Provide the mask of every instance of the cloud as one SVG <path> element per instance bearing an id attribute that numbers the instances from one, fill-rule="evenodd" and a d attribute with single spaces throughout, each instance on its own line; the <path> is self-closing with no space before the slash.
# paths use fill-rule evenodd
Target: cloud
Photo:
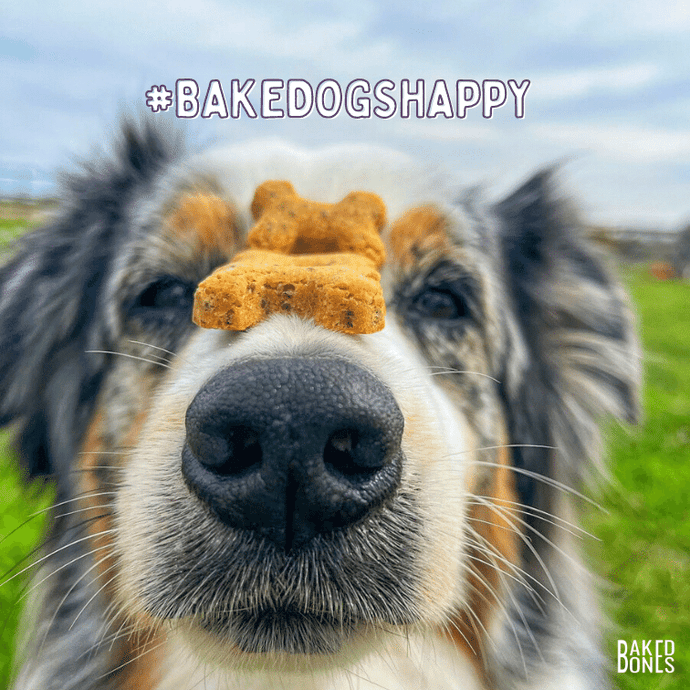
<path id="1" fill-rule="evenodd" d="M 645 163 L 661 161 L 670 161 L 687 162 L 690 158 L 690 129 L 680 130 L 659 129 L 628 124 L 603 124 L 547 124 L 535 125 L 531 128 L 534 134 L 566 146 L 575 151 L 580 150 L 593 151 L 599 155 L 608 155 L 624 162 L 632 161 Z"/>
<path id="2" fill-rule="evenodd" d="M 685 0 L 671 0 L 664 2 L 662 11 L 658 0 L 645 0 L 632 3 L 628 2 L 622 3 L 621 9 L 623 13 L 619 16 L 626 19 L 624 24 L 630 31 L 638 32 L 645 35 L 684 35 L 690 30 L 690 4 Z"/>
<path id="3" fill-rule="evenodd" d="M 638 91 L 654 83 L 661 71 L 658 66 L 650 63 L 639 63 L 612 67 L 601 65 L 589 68 L 563 70 L 534 76 L 530 88 L 530 99 L 535 100 L 554 100 L 585 97 L 600 94 L 621 94 Z"/>
<path id="4" fill-rule="evenodd" d="M 3 7 L 0 34 L 6 37 L 0 69 L 0 91 L 6 96 L 0 116 L 0 172 L 4 178 L 22 174 L 21 167 L 39 172 L 63 165 L 73 152 L 88 152 L 124 108 L 143 104 L 143 94 L 153 83 L 172 85 L 177 78 L 195 78 L 203 89 L 211 78 L 221 79 L 225 88 L 231 79 L 304 78 L 314 85 L 327 76 L 344 85 L 354 79 L 424 79 L 429 89 L 436 79 L 531 79 L 524 120 L 515 120 L 506 107 L 488 122 L 476 108 L 465 120 L 351 120 L 345 119 L 198 121 L 180 123 L 186 130 L 235 138 L 275 135 L 310 145 L 336 141 L 374 140 L 460 167 L 471 183 L 475 174 L 492 179 L 522 175 L 535 166 L 585 151 L 582 161 L 593 171 L 605 171 L 583 196 L 619 214 L 646 190 L 656 202 L 655 213 L 683 215 L 690 207 L 685 188 L 690 158 L 687 81 L 690 59 L 685 40 L 690 30 L 690 4 L 685 0 L 668 0 L 660 10 L 658 0 L 581 0 L 551 0 L 526 7 L 521 0 L 489 5 L 478 0 L 442 0 L 425 6 L 411 0 L 356 0 L 324 6 L 311 0 L 296 0 L 287 4 L 274 0 L 169 0 L 163 8 L 143 0 L 66 0 L 59 4 L 25 0 Z"/>
<path id="5" fill-rule="evenodd" d="M 360 12 L 341 11 L 317 13 L 309 3 L 292 3 L 288 6 L 273 2 L 253 3 L 200 0 L 190 3 L 185 0 L 169 0 L 163 8 L 153 11 L 149 3 L 133 0 L 122 0 L 117 3 L 91 3 L 80 0 L 67 0 L 59 5 L 43 6 L 35 0 L 26 0 L 20 8 L 12 9 L 4 20 L 6 32 L 13 38 L 39 42 L 44 46 L 50 46 L 60 54 L 71 44 L 105 46 L 113 53 L 142 58 L 152 54 L 168 63 L 194 52 L 206 58 L 240 56 L 244 59 L 273 61 L 277 66 L 283 61 L 297 61 L 317 63 L 326 68 L 366 68 L 376 64 L 393 62 L 398 49 L 382 35 L 372 36 L 367 33 L 368 18 L 374 11 L 372 5 L 367 12 L 360 6 Z M 25 18 L 33 14 L 38 19 L 29 24 Z"/>
<path id="6" fill-rule="evenodd" d="M 484 123 L 478 124 L 454 121 L 450 122 L 443 120 L 435 120 L 422 122 L 410 121 L 397 121 L 391 127 L 391 134 L 431 141 L 443 142 L 484 143 L 491 141 L 495 141 L 500 138 L 500 133 L 495 125 Z"/>

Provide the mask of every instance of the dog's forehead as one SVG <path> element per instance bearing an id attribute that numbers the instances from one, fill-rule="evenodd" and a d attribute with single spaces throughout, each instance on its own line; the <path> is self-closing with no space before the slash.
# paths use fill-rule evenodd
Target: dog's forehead
<path id="1" fill-rule="evenodd" d="M 180 208 L 185 222 L 197 216 L 191 227 L 198 227 L 199 238 L 204 246 L 227 246 L 234 233 L 236 248 L 240 248 L 254 222 L 251 213 L 251 203 L 257 188 L 267 180 L 288 180 L 301 196 L 331 205 L 358 189 L 381 197 L 386 209 L 387 227 L 382 230 L 382 238 L 398 255 L 404 249 L 411 249 L 409 219 L 405 220 L 408 242 L 392 239 L 390 230 L 411 211 L 420 208 L 432 209 L 437 222 L 425 219 L 412 234 L 434 235 L 433 243 L 466 247 L 473 255 L 493 252 L 496 232 L 492 212 L 478 193 L 469 196 L 459 174 L 437 166 L 419 163 L 406 154 L 376 146 L 335 146 L 314 150 L 302 149 L 272 141 L 212 149 L 193 156 L 181 167 L 172 172 L 167 182 L 167 194 L 162 204 L 167 236 L 174 229 L 175 240 L 180 239 Z M 191 201 L 190 191 L 214 195 L 218 200 L 213 208 Z M 389 253 L 389 259 L 402 258 Z M 447 236 L 449 243 L 441 238 Z"/>
<path id="2" fill-rule="evenodd" d="M 453 197 L 453 190 L 460 186 L 446 170 L 442 172 L 420 164 L 406 154 L 375 146 L 336 146 L 315 150 L 306 150 L 274 142 L 258 142 L 253 144 L 215 149 L 196 156 L 190 160 L 188 170 L 202 171 L 214 180 L 226 194 L 231 196 L 241 209 L 249 209 L 256 188 L 267 179 L 288 179 L 300 195 L 322 202 L 335 203 L 354 190 L 361 190 L 374 193 L 381 197 L 386 206 L 389 220 L 394 220 L 410 207 L 425 203 L 440 203 Z"/>

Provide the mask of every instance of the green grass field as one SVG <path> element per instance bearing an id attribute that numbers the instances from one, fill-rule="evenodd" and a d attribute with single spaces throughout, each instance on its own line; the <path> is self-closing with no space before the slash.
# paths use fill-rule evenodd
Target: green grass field
<path id="1" fill-rule="evenodd" d="M 639 311 L 645 355 L 644 420 L 640 426 L 632 429 L 610 428 L 610 464 L 614 480 L 595 497 L 606 512 L 593 510 L 586 517 L 590 530 L 602 540 L 593 550 L 599 563 L 598 571 L 613 584 L 603 599 L 616 626 L 609 638 L 609 655 L 615 664 L 617 641 L 672 639 L 675 643 L 675 673 L 659 675 L 622 673 L 615 678 L 623 690 L 649 689 L 686 690 L 690 687 L 690 283 L 659 282 L 641 270 L 630 271 L 626 275 L 628 286 Z"/>
<path id="2" fill-rule="evenodd" d="M 622 673 L 613 679 L 622 690 L 648 689 L 685 690 L 690 687 L 690 284 L 656 281 L 640 269 L 626 270 L 626 279 L 641 316 L 641 330 L 645 348 L 646 382 L 644 394 L 645 418 L 639 428 L 625 429 L 612 425 L 607 434 L 611 442 L 610 459 L 613 481 L 594 496 L 604 510 L 587 509 L 585 524 L 602 541 L 589 544 L 596 570 L 611 583 L 602 599 L 614 625 L 609 637 L 607 650 L 614 669 L 616 661 L 616 641 L 670 639 L 675 642 L 675 673 L 659 675 Z M 20 570 L 38 540 L 43 527 L 43 518 L 30 518 L 31 514 L 48 504 L 50 492 L 24 492 L 8 451 L 0 452 L 0 537 L 12 533 L 0 543 L 0 573 L 5 573 L 17 563 Z M 11 646 L 18 615 L 17 600 L 21 598 L 26 579 L 17 578 L 0 587 L 0 689 L 7 686 Z M 0 220 L 0 232 L 16 233 L 18 224 Z"/>

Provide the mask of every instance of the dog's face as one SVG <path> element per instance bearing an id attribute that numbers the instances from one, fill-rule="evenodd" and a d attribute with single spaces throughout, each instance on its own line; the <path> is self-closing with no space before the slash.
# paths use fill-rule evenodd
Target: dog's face
<path id="1" fill-rule="evenodd" d="M 540 174 L 498 206 L 483 206 L 476 197 L 452 204 L 436 190 L 429 197 L 378 162 L 365 176 L 353 160 L 280 155 L 256 171 L 233 155 L 183 165 L 156 133 L 128 130 L 116 164 L 71 179 L 71 203 L 50 226 L 30 237 L 3 272 L 2 421 L 19 420 L 20 451 L 32 472 L 56 472 L 60 500 L 74 502 L 71 510 L 56 509 L 53 552 L 39 597 L 41 649 L 23 671 L 34 683 L 78 665 L 85 688 L 107 676 L 118 687 L 154 687 L 166 677 L 194 678 L 169 668 L 183 658 L 189 668 L 233 670 L 348 670 L 378 651 L 383 659 L 404 655 L 418 638 L 441 654 L 466 658 L 478 681 L 505 687 L 524 677 L 557 684 L 567 677 L 597 688 L 601 678 L 584 578 L 573 577 L 566 560 L 577 556 L 561 520 L 572 520 L 563 484 L 574 485 L 597 450 L 596 417 L 603 412 L 634 418 L 638 372 L 635 341 L 623 293 L 580 236 L 553 191 L 549 173 Z M 387 306 L 386 327 L 379 333 L 355 336 L 332 332 L 290 313 L 272 316 L 244 333 L 200 329 L 190 321 L 196 285 L 216 267 L 232 259 L 248 229 L 248 192 L 276 175 L 292 180 L 300 193 L 333 201 L 352 189 L 370 186 L 388 204 L 391 225 L 384 230 L 388 258 L 381 274 Z M 190 212 L 183 201 L 191 191 L 213 191 L 233 212 Z M 69 650 L 69 663 L 56 658 L 55 650 Z"/>

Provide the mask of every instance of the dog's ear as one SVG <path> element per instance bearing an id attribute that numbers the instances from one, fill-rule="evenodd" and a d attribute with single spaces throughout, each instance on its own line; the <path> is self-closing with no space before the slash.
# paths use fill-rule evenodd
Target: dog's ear
<path id="1" fill-rule="evenodd" d="M 18 449 L 22 463 L 30 476 L 65 471 L 77 448 L 92 412 L 93 404 L 108 363 L 108 357 L 87 351 L 111 349 L 111 327 L 102 297 L 110 273 L 112 260 L 128 236 L 129 209 L 138 195 L 144 193 L 160 168 L 168 162 L 174 153 L 150 125 L 125 122 L 111 159 L 87 166 L 79 173 L 65 178 L 62 193 L 63 205 L 53 220 L 20 240 L 13 256 L 0 270 L 0 426 L 14 422 Z"/>
<path id="2" fill-rule="evenodd" d="M 559 197 L 552 169 L 538 174 L 495 207 L 500 226 L 507 294 L 512 301 L 512 322 L 507 330 L 513 356 L 522 349 L 521 364 L 506 362 L 503 386 L 512 444 L 550 444 L 556 447 L 556 468 L 545 469 L 538 449 L 516 449 L 518 464 L 571 482 L 580 479 L 585 458 L 596 458 L 599 450 L 598 420 L 605 413 L 630 422 L 638 418 L 641 358 L 634 322 L 625 291 L 583 233 L 569 203 Z"/>

